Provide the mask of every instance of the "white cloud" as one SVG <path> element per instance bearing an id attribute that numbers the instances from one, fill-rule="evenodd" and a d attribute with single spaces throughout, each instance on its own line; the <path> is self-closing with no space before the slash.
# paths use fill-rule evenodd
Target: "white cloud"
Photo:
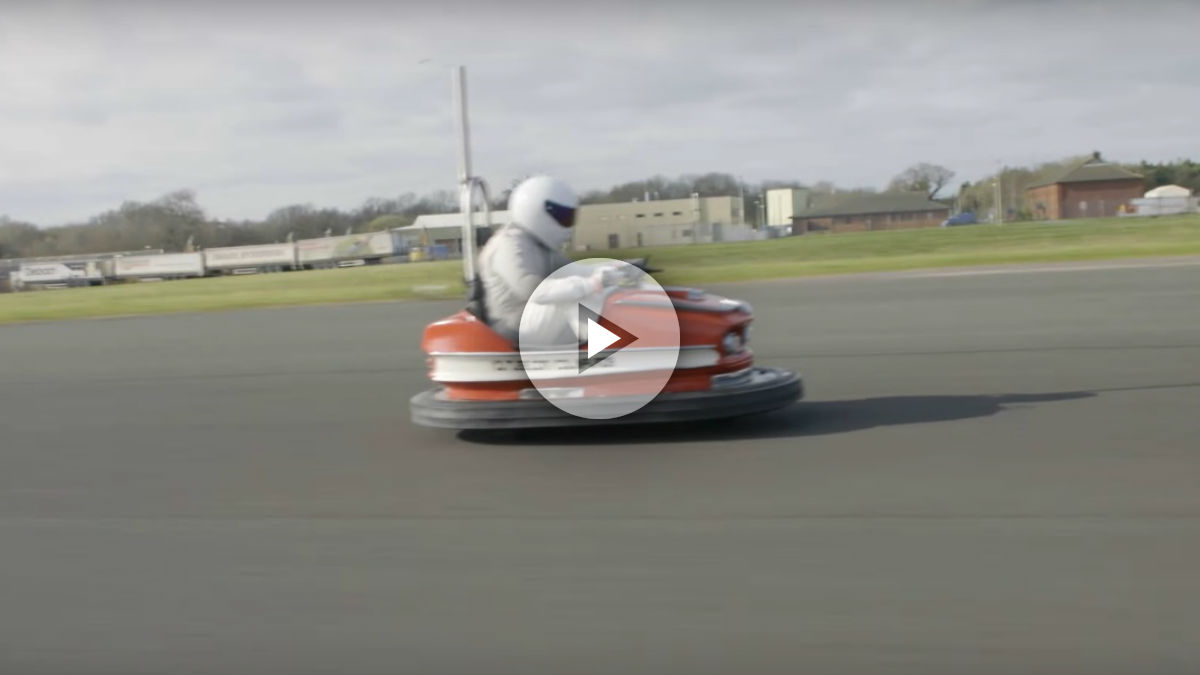
<path id="1" fill-rule="evenodd" d="M 1200 23 L 1200 8 L 1186 4 L 1129 7 L 1108 4 L 1012 3 L 720 6 L 672 4 L 651 9 L 597 4 L 586 10 L 547 5 L 420 10 L 385 3 L 311 6 L 263 2 L 252 6 L 114 3 L 3 6 L 0 15 L 0 213 L 45 224 L 79 220 L 127 199 L 147 200 L 180 186 L 195 189 L 214 217 L 259 217 L 290 202 L 352 207 L 369 197 L 452 187 L 456 169 L 447 66 L 468 63 L 476 169 L 498 187 L 531 171 L 555 171 L 587 190 L 656 173 L 735 172 L 748 179 L 783 178 L 878 186 L 912 161 L 939 161 L 967 180 L 993 170 L 997 160 L 1018 165 L 1101 149 L 1116 159 L 1165 159 L 1200 154 L 1190 110 L 1200 109 L 1200 86 L 1192 75 L 1200 50 L 1189 33 Z"/>

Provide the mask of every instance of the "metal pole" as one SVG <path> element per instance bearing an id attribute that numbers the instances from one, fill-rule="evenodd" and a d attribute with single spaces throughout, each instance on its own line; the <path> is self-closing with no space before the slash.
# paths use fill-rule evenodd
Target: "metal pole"
<path id="1" fill-rule="evenodd" d="M 476 278 L 475 263 L 473 214 L 472 203 L 474 194 L 470 161 L 470 148 L 465 66 L 456 66 L 452 72 L 452 93 L 457 121 L 459 140 L 459 170 L 458 174 L 460 209 L 463 215 L 462 248 L 464 282 L 470 287 Z"/>
<path id="2" fill-rule="evenodd" d="M 456 66 L 452 71 L 453 97 L 459 136 L 459 170 L 458 177 L 460 185 L 465 184 L 471 175 L 469 127 L 467 112 L 467 99 L 465 66 Z"/>
<path id="3" fill-rule="evenodd" d="M 991 220 L 1000 226 L 1000 174 L 997 177 L 991 180 Z"/>

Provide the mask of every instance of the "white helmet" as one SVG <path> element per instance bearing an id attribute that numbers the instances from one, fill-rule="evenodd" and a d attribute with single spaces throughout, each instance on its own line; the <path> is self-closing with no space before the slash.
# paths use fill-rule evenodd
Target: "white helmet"
<path id="1" fill-rule="evenodd" d="M 579 199 L 571 188 L 563 181 L 544 175 L 539 175 L 527 179 L 518 185 L 510 195 L 508 206 L 510 221 L 532 234 L 552 249 L 557 249 L 569 239 L 579 204 Z"/>

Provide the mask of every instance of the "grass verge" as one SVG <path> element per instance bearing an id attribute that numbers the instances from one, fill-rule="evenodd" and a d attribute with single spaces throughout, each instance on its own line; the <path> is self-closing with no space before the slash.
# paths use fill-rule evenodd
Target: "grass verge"
<path id="1" fill-rule="evenodd" d="M 654 266 L 666 270 L 657 276 L 662 283 L 695 284 L 850 273 L 1012 263 L 1091 260 L 1172 255 L 1200 255 L 1200 216 L 1182 216 L 1151 219 L 1115 219 L 908 230 L 794 237 L 765 241 L 591 252 L 587 254 L 621 258 L 649 255 Z M 35 292 L 0 295 L 0 323 L 56 319 L 203 311 L 272 306 L 426 298 L 462 297 L 459 262 L 452 261 L 150 283 L 134 283 L 51 292 Z"/>

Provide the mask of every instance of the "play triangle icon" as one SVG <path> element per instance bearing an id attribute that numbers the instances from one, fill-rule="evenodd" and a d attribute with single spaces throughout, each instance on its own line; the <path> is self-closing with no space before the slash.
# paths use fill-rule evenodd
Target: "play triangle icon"
<path id="1" fill-rule="evenodd" d="M 579 370 L 581 374 L 588 369 L 602 362 L 620 350 L 630 345 L 638 339 L 635 335 L 579 303 L 578 308 L 580 324 L 586 327 L 586 351 L 581 352 L 579 358 Z"/>
<path id="2" fill-rule="evenodd" d="M 587 320 L 587 357 L 591 358 L 602 351 L 608 348 L 620 340 L 620 336 L 607 329 L 589 317 Z"/>

